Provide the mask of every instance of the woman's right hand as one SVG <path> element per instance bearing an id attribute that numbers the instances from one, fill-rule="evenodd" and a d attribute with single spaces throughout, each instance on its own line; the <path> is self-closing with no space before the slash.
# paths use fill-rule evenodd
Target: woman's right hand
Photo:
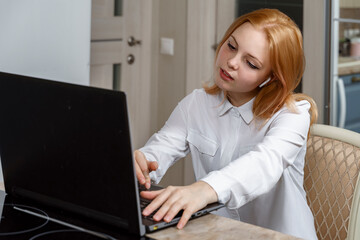
<path id="1" fill-rule="evenodd" d="M 141 151 L 137 150 L 134 151 L 135 165 L 136 175 L 138 180 L 140 184 L 145 185 L 145 189 L 149 189 L 151 185 L 151 180 L 149 174 L 151 171 L 155 171 L 158 167 L 158 163 L 154 161 L 155 162 L 148 161 L 145 156 Z"/>

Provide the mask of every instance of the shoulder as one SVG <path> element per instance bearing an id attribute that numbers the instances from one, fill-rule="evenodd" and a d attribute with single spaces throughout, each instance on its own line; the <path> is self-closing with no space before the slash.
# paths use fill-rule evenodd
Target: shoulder
<path id="1" fill-rule="evenodd" d="M 295 106 L 296 106 L 298 111 L 303 112 L 303 111 L 308 112 L 311 106 L 311 104 L 306 100 L 300 100 L 302 101 L 297 101 L 295 102 Z"/>
<path id="2" fill-rule="evenodd" d="M 286 104 L 278 111 L 278 114 L 305 114 L 309 112 L 311 105 L 307 100 L 303 100 L 299 101 L 295 101 L 293 102 L 293 106 L 290 106 Z"/>
<path id="3" fill-rule="evenodd" d="M 309 110 L 311 106 L 307 100 L 295 101 L 292 109 L 288 106 L 283 106 L 272 118 L 270 122 L 270 127 L 279 127 L 285 129 L 290 129 L 295 130 L 298 132 L 302 132 L 305 137 L 309 129 L 310 123 L 310 117 Z"/>
<path id="4" fill-rule="evenodd" d="M 206 91 L 202 88 L 200 89 L 196 89 L 194 90 L 184 98 L 182 100 L 180 103 L 181 106 L 197 105 L 198 106 L 215 106 L 220 104 L 221 102 L 221 94 L 212 95 L 205 92 Z"/>
<path id="5" fill-rule="evenodd" d="M 206 91 L 202 88 L 198 89 L 194 89 L 189 95 L 186 96 L 192 96 L 192 97 L 201 99 L 202 98 L 209 98 L 218 96 L 218 94 L 214 95 L 213 95 L 206 93 Z"/>

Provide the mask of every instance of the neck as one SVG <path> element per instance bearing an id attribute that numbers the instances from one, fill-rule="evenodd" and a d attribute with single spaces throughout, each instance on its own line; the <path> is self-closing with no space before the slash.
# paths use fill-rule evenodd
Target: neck
<path id="1" fill-rule="evenodd" d="M 239 107 L 251 100 L 258 92 L 259 91 L 252 91 L 254 92 L 240 93 L 235 93 L 227 92 L 227 98 L 232 105 L 236 107 Z"/>

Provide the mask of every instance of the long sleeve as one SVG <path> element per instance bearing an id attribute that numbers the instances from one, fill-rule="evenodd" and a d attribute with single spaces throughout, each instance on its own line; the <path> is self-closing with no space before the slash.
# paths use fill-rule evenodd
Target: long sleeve
<path id="1" fill-rule="evenodd" d="M 220 202 L 227 204 L 228 208 L 233 209 L 238 208 L 257 197 L 267 192 L 273 188 L 283 174 L 284 170 L 291 165 L 294 168 L 301 172 L 301 165 L 297 167 L 295 162 L 300 152 L 302 152 L 306 143 L 307 135 L 309 127 L 309 116 L 308 112 L 309 104 L 304 101 L 299 108 L 299 113 L 292 113 L 287 110 L 281 112 L 274 116 L 268 127 L 263 140 L 256 145 L 251 151 L 232 161 L 228 165 L 221 169 L 211 172 L 202 179 L 213 187 L 217 193 Z"/>
<path id="2" fill-rule="evenodd" d="M 165 124 L 160 131 L 154 134 L 148 141 L 144 147 L 139 150 L 144 153 L 146 157 L 149 161 L 157 161 L 159 166 L 156 172 L 150 172 L 151 179 L 157 183 L 159 182 L 166 172 L 168 168 L 172 165 L 178 160 L 186 156 L 189 152 L 188 147 L 186 140 L 187 131 L 186 128 L 186 117 L 185 117 L 181 107 L 181 101 L 174 110 L 169 118 Z"/>

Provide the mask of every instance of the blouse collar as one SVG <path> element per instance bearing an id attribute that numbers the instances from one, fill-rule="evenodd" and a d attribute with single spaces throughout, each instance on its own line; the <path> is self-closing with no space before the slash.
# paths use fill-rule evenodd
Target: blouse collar
<path id="1" fill-rule="evenodd" d="M 219 108 L 218 113 L 219 117 L 220 117 L 228 113 L 232 108 L 234 112 L 239 114 L 246 123 L 248 124 L 252 121 L 253 117 L 253 112 L 252 110 L 255 97 L 251 99 L 251 100 L 239 107 L 236 107 L 231 104 L 227 98 L 224 99 L 224 96 L 223 91 L 222 93 L 218 95 L 220 103 L 222 103 L 220 107 Z"/>

